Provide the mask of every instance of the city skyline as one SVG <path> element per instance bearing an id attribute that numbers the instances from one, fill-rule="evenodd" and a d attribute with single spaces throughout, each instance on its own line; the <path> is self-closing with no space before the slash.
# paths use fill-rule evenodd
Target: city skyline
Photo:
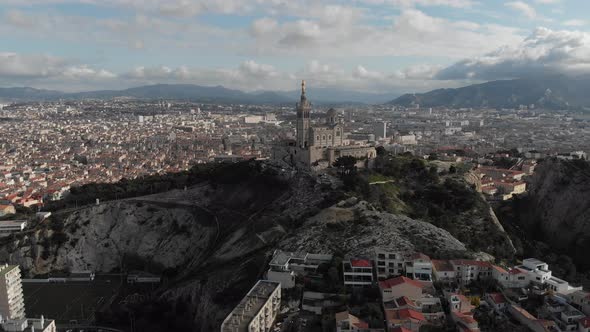
<path id="1" fill-rule="evenodd" d="M 583 1 L 563 0 L 494 1 L 436 0 L 283 1 L 279 0 L 233 1 L 139 1 L 129 0 L 89 1 L 58 0 L 46 1 L 22 1 L 0 0 L 0 33 L 4 41 L 0 54 L 0 86 L 28 86 L 68 91 L 123 88 L 155 83 L 189 83 L 203 85 L 217 85 L 249 91 L 264 90 L 292 90 L 292 80 L 305 79 L 314 86 L 386 93 L 420 92 L 442 87 L 454 87 L 496 79 L 507 79 L 548 72 L 583 74 L 589 69 L 590 39 L 588 24 L 579 14 L 590 9 L 590 4 Z"/>

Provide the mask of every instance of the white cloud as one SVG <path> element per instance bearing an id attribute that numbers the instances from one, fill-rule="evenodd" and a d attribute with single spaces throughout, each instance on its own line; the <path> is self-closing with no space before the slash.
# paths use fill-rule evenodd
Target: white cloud
<path id="1" fill-rule="evenodd" d="M 337 56 L 430 56 L 434 54 L 458 58 L 490 51 L 502 45 L 520 42 L 522 38 L 518 29 L 489 24 L 480 24 L 468 21 L 453 21 L 428 15 L 418 9 L 406 9 L 392 19 L 392 25 L 374 26 L 365 23 L 361 14 L 349 15 L 347 21 L 331 20 L 329 25 L 322 19 L 303 19 L 282 23 L 269 19 L 256 20 L 249 29 L 254 40 L 251 52 L 255 54 L 276 55 L 288 55 L 316 57 Z"/>
<path id="2" fill-rule="evenodd" d="M 34 20 L 21 11 L 19 10 L 10 10 L 5 13 L 4 18 L 6 22 L 12 25 L 22 28 L 32 28 L 35 24 Z"/>
<path id="3" fill-rule="evenodd" d="M 530 19 L 534 19 L 537 18 L 537 13 L 535 9 L 533 7 L 526 3 L 522 1 L 512 1 L 514 2 L 509 2 L 505 3 L 505 6 L 521 12 L 524 16 Z"/>
<path id="4" fill-rule="evenodd" d="M 82 64 L 78 64 L 70 60 L 58 57 L 47 55 L 26 55 L 10 52 L 0 52 L 0 85 L 7 86 L 37 86 L 41 85 L 53 89 L 64 87 L 71 88 L 74 84 L 80 88 L 98 86 L 92 84 L 100 84 L 117 79 L 117 75 L 107 70 L 94 68 L 88 65 Z M 80 82 L 86 85 L 79 85 Z"/>
<path id="5" fill-rule="evenodd" d="M 570 19 L 572 20 L 567 20 L 563 22 L 564 27 L 565 26 L 574 27 L 581 27 L 587 25 L 588 23 L 587 21 L 579 19 Z"/>
<path id="6" fill-rule="evenodd" d="M 388 4 L 396 6 L 404 7 L 425 6 L 445 6 L 457 8 L 465 8 L 473 6 L 477 2 L 470 0 L 360 0 L 363 2 L 371 4 Z"/>
<path id="7" fill-rule="evenodd" d="M 437 78 L 449 80 L 458 79 L 468 79 L 491 80 L 524 77 L 555 73 L 570 74 L 583 74 L 590 73 L 590 33 L 575 31 L 556 31 L 545 28 L 538 28 L 522 43 L 508 47 L 500 48 L 483 56 L 468 60 L 461 61 L 442 70 L 437 74 Z"/>

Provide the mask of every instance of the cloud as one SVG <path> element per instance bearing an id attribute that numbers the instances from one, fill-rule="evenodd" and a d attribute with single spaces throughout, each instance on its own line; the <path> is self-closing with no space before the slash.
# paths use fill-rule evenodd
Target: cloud
<path id="1" fill-rule="evenodd" d="M 533 7 L 526 3 L 522 1 L 512 1 L 514 2 L 509 2 L 505 3 L 505 7 L 506 6 L 520 12 L 526 17 L 530 19 L 534 19 L 537 18 L 537 13 L 535 9 Z"/>
<path id="2" fill-rule="evenodd" d="M 483 56 L 458 62 L 442 70 L 437 74 L 435 78 L 448 80 L 461 79 L 488 80 L 505 79 L 534 76 L 553 73 L 570 74 L 583 74 L 590 73 L 590 34 L 586 32 L 574 31 L 556 31 L 545 28 L 538 28 L 527 38 L 521 43 L 513 46 L 500 48 Z"/>
<path id="3" fill-rule="evenodd" d="M 465 8 L 473 6 L 477 2 L 470 0 L 362 0 L 362 2 L 373 4 L 388 4 L 401 7 L 427 6 L 446 6 L 456 8 Z"/>
<path id="4" fill-rule="evenodd" d="M 567 20 L 562 23 L 564 26 L 575 27 L 581 27 L 587 25 L 588 23 L 587 21 L 579 19 L 570 19 L 572 20 Z"/>
<path id="5" fill-rule="evenodd" d="M 27 29 L 31 28 L 35 25 L 35 21 L 20 10 L 10 10 L 5 13 L 4 18 L 6 22 L 14 26 Z"/>
<path id="6" fill-rule="evenodd" d="M 0 84 L 4 85 L 27 84 L 39 84 L 39 82 L 72 82 L 77 80 L 92 81 L 100 81 L 104 80 L 115 79 L 117 75 L 107 70 L 93 68 L 89 65 L 77 64 L 73 61 L 63 58 L 46 55 L 26 55 L 9 52 L 0 52 Z"/>
<path id="7" fill-rule="evenodd" d="M 362 12 L 351 12 L 342 20 L 329 19 L 331 14 L 312 11 L 319 17 L 282 22 L 267 18 L 255 21 L 250 27 L 250 34 L 254 40 L 243 53 L 278 56 L 283 55 L 312 57 L 373 56 L 430 56 L 437 54 L 457 58 L 488 52 L 503 45 L 517 43 L 523 39 L 518 29 L 491 24 L 480 24 L 469 21 L 454 21 L 432 16 L 411 7 L 391 19 L 391 24 L 378 26 L 367 24 Z"/>

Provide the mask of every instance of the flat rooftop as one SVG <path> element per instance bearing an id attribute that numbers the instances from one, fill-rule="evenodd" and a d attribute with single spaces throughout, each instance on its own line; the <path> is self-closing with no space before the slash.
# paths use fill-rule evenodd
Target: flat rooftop
<path id="1" fill-rule="evenodd" d="M 23 224 L 23 223 L 27 223 L 27 220 L 1 220 L 0 223 L 0 227 L 17 226 L 19 226 Z"/>
<path id="2" fill-rule="evenodd" d="M 534 258 L 528 258 L 523 260 L 523 264 L 526 263 L 532 264 L 535 265 L 546 264 L 546 263 L 538 259 Z"/>
<path id="3" fill-rule="evenodd" d="M 232 328 L 227 331 L 232 331 L 237 327 L 239 331 L 247 330 L 248 326 L 254 317 L 260 310 L 268 300 L 276 288 L 280 287 L 281 283 L 263 280 L 259 280 L 255 285 L 233 310 L 228 317 L 228 320 L 226 326 Z"/>

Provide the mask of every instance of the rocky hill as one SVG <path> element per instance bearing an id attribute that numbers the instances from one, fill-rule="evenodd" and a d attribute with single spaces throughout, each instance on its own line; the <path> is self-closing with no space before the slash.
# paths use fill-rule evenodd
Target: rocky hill
<path id="1" fill-rule="evenodd" d="M 573 260 L 579 271 L 590 271 L 590 263 L 586 255 L 590 250 L 590 163 L 581 160 L 571 161 L 565 161 L 554 159 L 545 159 L 537 168 L 535 174 L 529 182 L 529 193 L 511 202 L 504 204 L 497 208 L 504 224 L 519 242 L 523 242 L 524 250 L 536 252 L 541 255 L 545 252 L 555 255 L 564 255 L 569 257 Z"/>
<path id="2" fill-rule="evenodd" d="M 271 253 L 277 248 L 323 253 L 369 255 L 375 247 L 421 251 L 433 257 L 466 257 L 475 255 L 472 245 L 463 243 L 447 231 L 430 222 L 416 220 L 403 213 L 385 210 L 356 197 L 354 192 L 342 190 L 340 179 L 330 175 L 318 176 L 257 162 L 248 162 L 225 167 L 223 176 L 208 175 L 200 182 L 185 189 L 177 189 L 157 194 L 56 211 L 49 221 L 36 225 L 24 235 L 6 238 L 0 244 L 0 259 L 19 265 L 31 276 L 62 271 L 88 269 L 103 272 L 126 270 L 143 270 L 164 276 L 164 282 L 152 297 L 133 305 L 116 305 L 101 315 L 103 322 L 114 326 L 128 324 L 128 311 L 137 317 L 137 330 L 148 331 L 190 330 L 201 331 L 216 331 L 225 316 L 263 273 Z M 469 232 L 475 232 L 477 225 L 472 223 Z"/>
<path id="3" fill-rule="evenodd" d="M 422 107 L 455 107 L 459 108 L 480 107 L 505 108 L 514 108 L 520 105 L 533 105 L 550 109 L 565 109 L 573 107 L 590 107 L 590 99 L 584 89 L 590 82 L 588 77 L 549 76 L 508 80 L 493 81 L 454 89 L 438 89 L 426 93 L 414 94 L 405 94 L 396 99 L 392 100 L 389 104 L 404 106 L 420 105 Z"/>

